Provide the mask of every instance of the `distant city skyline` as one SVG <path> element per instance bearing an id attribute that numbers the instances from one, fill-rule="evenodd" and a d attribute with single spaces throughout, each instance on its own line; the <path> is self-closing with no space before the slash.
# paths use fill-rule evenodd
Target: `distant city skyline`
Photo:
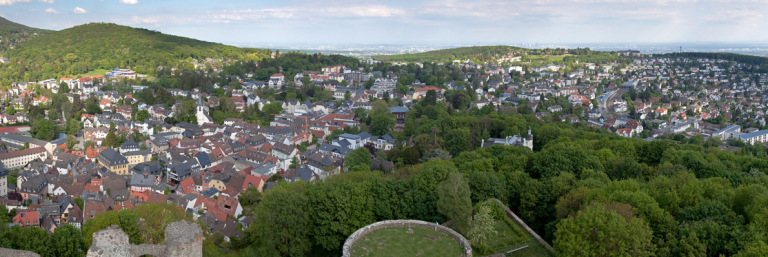
<path id="1" fill-rule="evenodd" d="M 759 33 L 768 23 L 766 2 L 761 0 L 663 0 L 641 1 L 609 0 L 580 0 L 466 1 L 446 0 L 386 1 L 376 0 L 360 2 L 351 0 L 331 1 L 306 0 L 272 1 L 222 1 L 180 0 L 160 1 L 136 0 L 0 0 L 0 15 L 12 21 L 38 28 L 58 30 L 91 22 L 107 22 L 156 30 L 164 33 L 229 44 L 292 44 L 310 42 L 316 44 L 350 43 L 367 44 L 444 44 L 484 45 L 525 43 L 563 44 L 702 42 L 731 43 L 768 43 L 768 34 Z"/>

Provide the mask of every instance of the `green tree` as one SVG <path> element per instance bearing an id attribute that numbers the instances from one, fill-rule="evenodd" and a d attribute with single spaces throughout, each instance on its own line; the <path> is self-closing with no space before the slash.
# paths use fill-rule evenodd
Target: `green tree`
<path id="1" fill-rule="evenodd" d="M 109 131 L 106 137 L 102 143 L 102 146 L 107 146 L 111 147 L 116 148 L 119 146 L 117 136 L 115 130 L 115 126 L 114 122 L 110 122 L 110 126 Z"/>
<path id="2" fill-rule="evenodd" d="M 371 159 L 371 155 L 368 149 L 364 147 L 360 147 L 350 152 L 345 158 L 344 161 L 344 167 L 348 168 L 351 171 L 366 171 L 370 169 Z"/>
<path id="3" fill-rule="evenodd" d="M 138 229 L 138 217 L 133 211 L 124 209 L 118 212 L 117 212 L 120 225 L 121 229 L 129 236 L 129 243 L 134 244 L 142 244 L 142 239 Z"/>
<path id="4" fill-rule="evenodd" d="M 470 197 L 470 190 L 466 180 L 461 173 L 451 173 L 446 180 L 440 183 L 437 187 L 436 192 L 438 196 L 437 207 L 438 211 L 453 221 L 452 225 L 455 230 L 460 231 L 467 227 L 472 211 L 472 205 Z"/>
<path id="5" fill-rule="evenodd" d="M 596 202 L 582 210 L 574 217 L 569 217 L 559 222 L 555 233 L 554 248 L 564 255 L 571 256 L 651 256 L 653 252 L 653 245 L 651 244 L 652 232 L 643 219 L 635 217 L 630 207 L 629 215 L 623 216 L 616 211 L 607 209 L 605 205 Z"/>
<path id="6" fill-rule="evenodd" d="M 138 121 L 142 122 L 149 118 L 149 114 L 147 110 L 141 110 L 136 113 L 136 118 L 135 116 L 134 121 Z"/>
<path id="7" fill-rule="evenodd" d="M 54 125 L 52 121 L 45 119 L 40 119 L 42 120 L 37 120 L 33 128 L 34 132 L 35 138 L 43 140 L 48 141 L 52 140 L 54 137 Z"/>
<path id="8" fill-rule="evenodd" d="M 173 204 L 166 202 L 159 202 L 157 203 L 148 203 L 137 205 L 133 210 L 137 219 L 142 221 L 138 223 L 138 236 L 139 234 L 142 242 L 152 244 L 158 244 L 164 241 L 164 231 L 167 225 L 174 222 L 184 220 L 192 221 L 186 216 L 186 212 L 182 209 Z"/>
<path id="9" fill-rule="evenodd" d="M 268 256 L 303 256 L 307 254 L 312 246 L 312 241 L 309 239 L 312 234 L 312 225 L 308 210 L 309 208 L 307 197 L 296 192 L 280 189 L 282 190 L 272 190 L 267 193 L 257 208 L 255 217 L 259 217 L 248 229 L 249 238 L 257 241 L 256 244 L 259 245 L 259 255 Z"/>
<path id="10" fill-rule="evenodd" d="M 6 114 L 13 115 L 16 113 L 15 107 L 13 105 L 9 106 L 6 110 Z"/>
<path id="11" fill-rule="evenodd" d="M 72 150 L 74 150 L 76 145 L 77 145 L 78 141 L 78 140 L 74 138 L 74 137 L 70 135 L 71 136 L 67 136 L 66 143 L 67 149 Z"/>
<path id="12" fill-rule="evenodd" d="M 421 101 L 421 105 L 426 106 L 432 106 L 436 105 L 437 101 L 437 95 L 435 90 L 429 90 Z"/>
<path id="13" fill-rule="evenodd" d="M 56 256 L 75 257 L 84 256 L 87 251 L 81 232 L 68 224 L 57 228 L 56 228 L 51 238 L 52 249 Z"/>
<path id="14" fill-rule="evenodd" d="M 373 103 L 373 108 L 370 114 L 371 120 L 371 134 L 377 136 L 381 136 L 387 134 L 391 128 L 395 125 L 395 120 L 394 116 L 390 114 L 389 108 L 387 103 L 382 100 L 379 100 Z"/>
<path id="15" fill-rule="evenodd" d="M 467 234 L 468 239 L 471 244 L 479 248 L 489 248 L 488 243 L 491 239 L 493 237 L 497 235 L 497 232 L 494 227 L 495 222 L 493 217 L 491 214 L 491 210 L 490 206 L 486 205 L 482 205 L 479 209 L 478 213 L 473 217 L 470 223 L 470 228 Z"/>
<path id="16" fill-rule="evenodd" d="M 468 149 L 468 144 L 470 133 L 468 128 L 456 128 L 458 129 L 449 130 L 444 137 L 448 140 L 445 141 L 445 149 L 453 156 L 458 156 L 462 152 Z"/>

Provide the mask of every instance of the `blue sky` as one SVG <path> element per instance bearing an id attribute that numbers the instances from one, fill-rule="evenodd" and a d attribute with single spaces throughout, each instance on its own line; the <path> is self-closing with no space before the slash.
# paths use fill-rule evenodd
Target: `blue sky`
<path id="1" fill-rule="evenodd" d="M 614 43 L 619 42 L 644 43 L 667 42 L 768 42 L 768 33 L 764 33 L 768 27 L 768 0 L 577 0 L 465 1 L 447 0 L 371 0 L 365 1 L 343 0 L 229 1 L 173 0 L 0 0 L 0 15 L 13 21 L 35 27 L 58 30 L 90 22 L 109 22 L 211 41 L 235 44 L 281 44 L 286 43 L 331 44 L 355 43 L 370 44 L 476 44 L 553 43 Z"/>

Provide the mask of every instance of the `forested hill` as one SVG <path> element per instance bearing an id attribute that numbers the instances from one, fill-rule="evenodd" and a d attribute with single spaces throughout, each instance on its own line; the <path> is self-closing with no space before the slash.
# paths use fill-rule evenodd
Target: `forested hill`
<path id="1" fill-rule="evenodd" d="M 721 59 L 725 60 L 736 61 L 740 63 L 754 65 L 759 66 L 760 68 L 768 70 L 768 57 L 757 56 L 732 53 L 716 52 L 685 52 L 681 53 L 658 54 L 654 56 L 660 56 L 672 58 L 678 57 L 693 58 Z"/>
<path id="2" fill-rule="evenodd" d="M 11 64 L 6 64 L 0 69 L 3 85 L 7 85 L 7 81 L 32 81 L 84 73 L 98 69 L 130 68 L 140 73 L 153 74 L 158 66 L 174 66 L 183 60 L 225 57 L 240 60 L 258 60 L 268 56 L 268 50 L 241 48 L 165 34 L 151 30 L 104 23 L 90 23 L 36 37 L 5 53 L 6 57 L 11 58 Z"/>
<path id="3" fill-rule="evenodd" d="M 30 27 L 10 21 L 4 18 L 0 17 L 0 40 L 2 41 L 0 44 L 0 53 L 7 50 L 14 46 L 31 38 L 40 35 L 50 32 L 49 30 L 34 28 Z"/>
<path id="4" fill-rule="evenodd" d="M 454 60 L 464 60 L 469 59 L 481 62 L 493 60 L 495 56 L 526 49 L 517 47 L 507 46 L 475 46 L 473 47 L 464 47 L 447 49 L 411 54 L 388 55 L 374 56 L 373 58 L 380 61 L 403 62 L 451 62 Z"/>

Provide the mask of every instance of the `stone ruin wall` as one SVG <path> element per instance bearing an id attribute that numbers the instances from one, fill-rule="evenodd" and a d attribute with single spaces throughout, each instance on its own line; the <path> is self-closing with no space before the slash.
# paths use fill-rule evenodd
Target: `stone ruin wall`
<path id="1" fill-rule="evenodd" d="M 202 257 L 203 235 L 202 231 L 197 224 L 185 221 L 180 221 L 169 224 L 165 230 L 165 242 L 161 244 L 148 244 L 136 245 L 130 244 L 128 236 L 116 225 L 93 234 L 93 243 L 86 256 L 89 257 L 106 257 L 110 256 L 123 257 L 136 257 L 144 255 L 148 255 L 160 257 Z"/>
<path id="2" fill-rule="evenodd" d="M 416 220 L 388 220 L 374 223 L 361 228 L 349 236 L 343 247 L 343 253 L 342 257 L 351 257 L 351 248 L 356 242 L 358 240 L 362 238 L 366 235 L 378 229 L 408 227 L 415 227 L 432 230 L 436 230 L 448 235 L 461 244 L 464 249 L 464 257 L 472 257 L 472 249 L 468 240 L 458 233 L 447 227 L 433 223 Z"/>

